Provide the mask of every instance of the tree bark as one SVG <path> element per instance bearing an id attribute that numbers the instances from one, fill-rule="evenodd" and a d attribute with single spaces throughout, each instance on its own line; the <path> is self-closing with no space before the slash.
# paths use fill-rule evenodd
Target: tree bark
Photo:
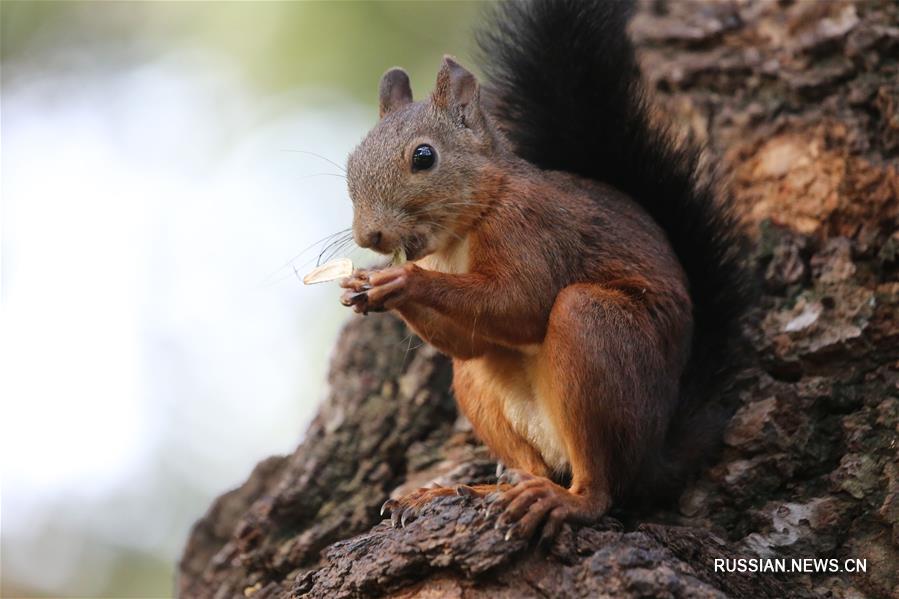
<path id="1" fill-rule="evenodd" d="M 641 520 L 608 517 L 594 526 L 568 527 L 549 551 L 502 539 L 479 499 L 453 497 L 430 506 L 424 516 L 400 529 L 380 520 L 379 507 L 389 497 L 431 482 L 490 482 L 495 465 L 458 414 L 449 390 L 451 366 L 446 358 L 409 336 L 403 324 L 389 314 L 352 318 L 339 339 L 329 377 L 330 393 L 295 453 L 262 461 L 243 486 L 217 499 L 192 531 L 180 564 L 178 591 L 183 597 L 566 596 L 899 597 L 899 278 L 896 271 L 899 252 L 899 5 L 889 0 L 866 2 L 697 2 L 653 0 L 642 4 L 631 26 L 646 73 L 664 111 L 708 147 L 708 164 L 724 171 L 755 242 L 751 262 L 764 293 L 745 325 L 750 357 L 738 380 L 737 408 L 713 465 L 685 490 L 678 505 Z M 715 559 L 760 556 L 868 560 L 866 573 L 787 574 L 715 572 Z"/>

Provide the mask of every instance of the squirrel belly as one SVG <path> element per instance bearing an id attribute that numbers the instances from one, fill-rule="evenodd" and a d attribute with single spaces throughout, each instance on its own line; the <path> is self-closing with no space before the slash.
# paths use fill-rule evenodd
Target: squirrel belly
<path id="1" fill-rule="evenodd" d="M 460 407 L 474 427 L 479 439 L 491 439 L 490 448 L 505 465 L 555 479 L 570 470 L 570 460 L 561 434 L 554 423 L 549 412 L 550 398 L 541 397 L 541 345 L 534 347 L 535 354 L 509 352 L 500 354 L 496 353 L 468 360 L 454 360 L 454 392 Z"/>

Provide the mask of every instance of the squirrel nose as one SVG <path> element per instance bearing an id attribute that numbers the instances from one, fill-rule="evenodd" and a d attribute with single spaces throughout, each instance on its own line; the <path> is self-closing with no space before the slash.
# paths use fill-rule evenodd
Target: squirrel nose
<path id="1" fill-rule="evenodd" d="M 365 240 L 365 247 L 376 249 L 381 242 L 383 237 L 381 230 L 376 230 L 368 233 Z"/>

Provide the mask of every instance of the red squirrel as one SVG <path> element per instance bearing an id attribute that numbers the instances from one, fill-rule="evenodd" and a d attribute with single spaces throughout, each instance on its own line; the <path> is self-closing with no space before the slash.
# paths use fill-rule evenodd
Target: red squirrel
<path id="1" fill-rule="evenodd" d="M 453 392 L 478 437 L 511 470 L 502 485 L 423 489 L 384 506 L 405 521 L 431 499 L 455 492 L 487 496 L 511 535 L 529 538 L 542 526 L 542 537 L 552 539 L 565 521 L 591 521 L 605 514 L 613 504 L 625 506 L 670 492 L 707 450 L 708 416 L 703 407 L 727 382 L 727 363 L 744 305 L 745 276 L 739 262 L 740 235 L 725 197 L 698 175 L 698 150 L 673 138 L 651 113 L 626 26 L 631 6 L 621 1 L 539 0 L 504 3 L 480 40 L 485 59 L 486 85 L 452 58 L 444 58 L 431 96 L 414 102 L 407 73 L 396 67 L 384 73 L 379 90 L 380 120 L 347 159 L 348 188 L 354 207 L 353 233 L 357 244 L 388 255 L 402 249 L 409 261 L 403 265 L 357 272 L 343 281 L 343 302 L 359 312 L 394 311 L 422 338 L 453 359 Z"/>

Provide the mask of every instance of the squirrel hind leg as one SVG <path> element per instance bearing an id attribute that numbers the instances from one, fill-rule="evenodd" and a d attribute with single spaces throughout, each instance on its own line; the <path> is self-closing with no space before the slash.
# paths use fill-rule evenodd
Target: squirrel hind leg
<path id="1" fill-rule="evenodd" d="M 680 357 L 666 355 L 665 348 L 678 345 L 666 342 L 652 315 L 663 309 L 646 296 L 636 300 L 628 291 L 597 284 L 576 284 L 565 288 L 558 295 L 551 312 L 546 336 L 538 356 L 535 380 L 537 394 L 564 442 L 571 473 L 569 493 L 579 499 L 560 509 L 558 516 L 570 511 L 573 517 L 600 516 L 609 509 L 612 501 L 624 497 L 645 457 L 656 452 L 664 437 L 664 432 L 677 396 Z M 546 522 L 556 527 L 558 518 L 549 513 Z"/>

